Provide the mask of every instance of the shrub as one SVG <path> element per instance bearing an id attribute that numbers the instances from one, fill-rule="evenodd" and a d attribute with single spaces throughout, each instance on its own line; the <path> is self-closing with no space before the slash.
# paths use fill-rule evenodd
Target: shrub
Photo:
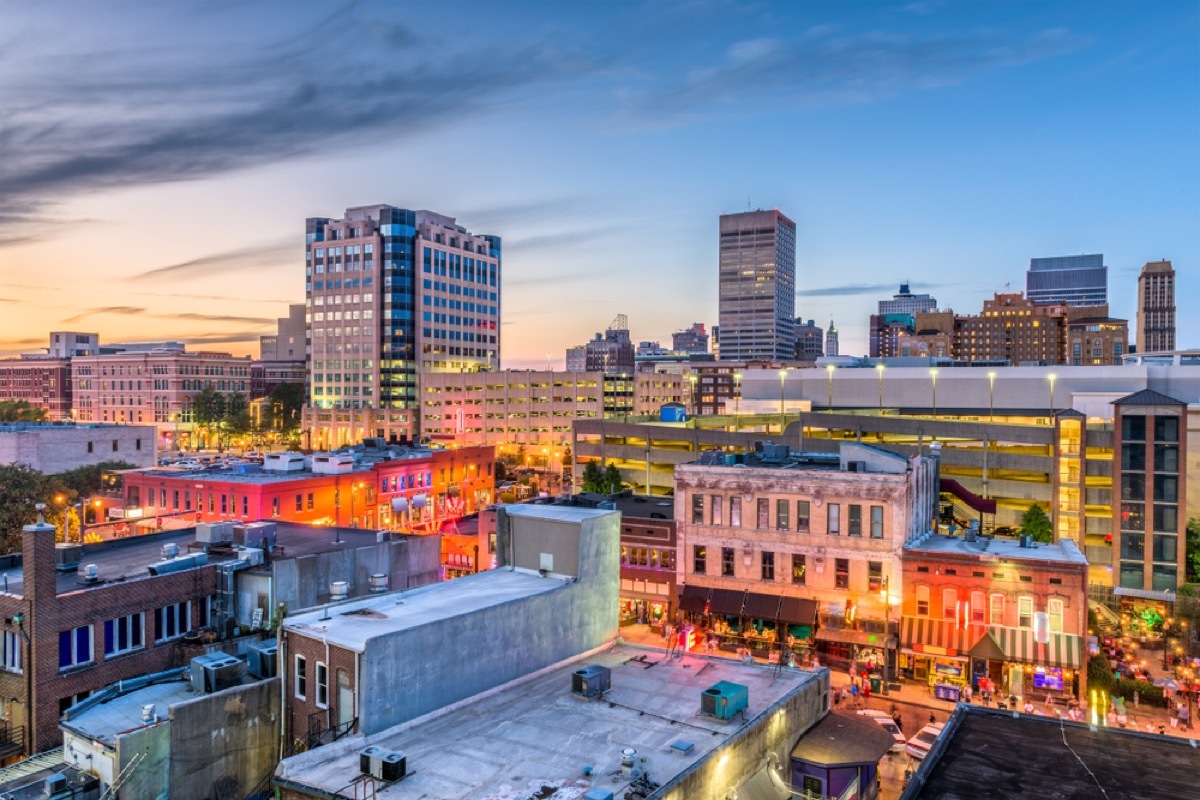
<path id="1" fill-rule="evenodd" d="M 1116 684 L 1116 678 L 1110 666 L 1109 658 L 1102 654 L 1090 656 L 1087 666 L 1088 687 L 1098 689 L 1109 690 Z"/>
<path id="2" fill-rule="evenodd" d="M 1139 693 L 1140 702 L 1151 702 L 1161 705 L 1164 699 L 1163 690 L 1149 682 L 1145 681 L 1129 679 L 1116 679 L 1110 691 L 1112 696 L 1123 698 L 1128 706 L 1132 704 L 1134 690 Z"/>

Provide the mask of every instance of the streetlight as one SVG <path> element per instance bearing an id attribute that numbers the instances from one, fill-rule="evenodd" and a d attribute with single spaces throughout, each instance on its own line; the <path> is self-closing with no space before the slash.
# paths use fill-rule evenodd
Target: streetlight
<path id="1" fill-rule="evenodd" d="M 994 371 L 989 371 L 987 374 L 989 381 L 989 421 L 994 423 L 994 384 L 997 373 Z"/>
<path id="2" fill-rule="evenodd" d="M 780 379 L 780 434 L 783 435 L 785 424 L 785 383 L 787 375 L 787 369 L 782 369 L 778 372 Z"/>
<path id="3" fill-rule="evenodd" d="M 361 481 L 358 483 L 351 486 L 351 527 L 358 527 L 354 506 L 355 500 L 355 496 L 358 490 L 365 487 L 365 483 Z"/>
<path id="4" fill-rule="evenodd" d="M 827 411 L 832 411 L 833 403 L 833 380 L 834 372 L 836 368 L 834 364 L 828 364 L 826 368 L 828 376 L 828 392 Z"/>
<path id="5" fill-rule="evenodd" d="M 879 399 L 879 411 L 882 415 L 883 407 L 883 378 L 885 365 L 881 363 L 877 363 L 875 368 L 878 375 Z"/>
<path id="6" fill-rule="evenodd" d="M 937 367 L 930 370 L 932 393 L 932 411 L 935 418 L 937 417 L 936 386 L 936 380 L 938 373 Z"/>
<path id="7" fill-rule="evenodd" d="M 743 374 L 739 371 L 733 373 L 734 381 L 735 403 L 735 432 L 740 429 L 740 384 Z"/>
<path id="8" fill-rule="evenodd" d="M 1050 415 L 1053 416 L 1054 408 L 1054 388 L 1057 374 L 1051 373 L 1046 376 L 1049 383 L 1050 402 L 1049 409 Z"/>

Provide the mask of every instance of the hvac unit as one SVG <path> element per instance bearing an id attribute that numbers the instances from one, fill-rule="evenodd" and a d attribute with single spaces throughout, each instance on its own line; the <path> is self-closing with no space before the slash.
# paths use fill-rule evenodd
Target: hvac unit
<path id="1" fill-rule="evenodd" d="M 740 712 L 746 710 L 748 706 L 748 690 L 746 686 L 726 681 L 721 681 L 701 693 L 701 714 L 723 720 L 730 720 Z"/>
<path id="2" fill-rule="evenodd" d="M 157 576 L 204 566 L 208 563 L 207 553 L 199 552 L 178 557 L 159 561 L 148 565 L 147 568 L 150 574 Z"/>
<path id="3" fill-rule="evenodd" d="M 226 689 L 239 684 L 244 666 L 244 662 L 234 656 L 221 652 L 213 652 L 191 659 L 190 669 L 193 688 L 197 693 L 206 694 Z"/>
<path id="4" fill-rule="evenodd" d="M 273 522 L 253 522 L 234 525 L 233 530 L 233 542 L 235 546 L 243 546 L 259 548 L 266 550 L 272 550 L 275 545 L 277 534 L 277 525 Z"/>
<path id="5" fill-rule="evenodd" d="M 77 568 L 82 561 L 83 547 L 81 543 L 63 543 L 55 545 L 55 556 L 56 570 L 61 571 L 69 571 Z"/>
<path id="6" fill-rule="evenodd" d="M 250 644 L 247 648 L 248 665 L 247 672 L 252 676 L 259 678 L 271 678 L 276 676 L 277 655 L 278 651 L 276 638 L 272 638 Z"/>
<path id="7" fill-rule="evenodd" d="M 213 523 L 200 523 L 196 525 L 196 542 L 206 544 L 225 544 L 233 541 L 233 524 L 228 522 L 215 522 Z"/>
<path id="8" fill-rule="evenodd" d="M 600 697 L 605 692 L 611 689 L 611 672 L 610 668 L 598 665 L 590 665 L 576 670 L 572 674 L 572 693 L 576 696 L 586 699 Z"/>
<path id="9" fill-rule="evenodd" d="M 360 752 L 360 771 L 364 774 L 389 783 L 397 781 L 407 776 L 406 756 L 402 753 L 377 746 L 370 746 Z"/>

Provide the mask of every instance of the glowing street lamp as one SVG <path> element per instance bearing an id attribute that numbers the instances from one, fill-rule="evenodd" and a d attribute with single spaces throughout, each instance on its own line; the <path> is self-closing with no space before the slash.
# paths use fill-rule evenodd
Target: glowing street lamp
<path id="1" fill-rule="evenodd" d="M 828 392 L 827 411 L 832 411 L 833 403 L 833 378 L 836 365 L 830 364 L 826 366 L 828 378 Z"/>
<path id="2" fill-rule="evenodd" d="M 1055 408 L 1054 401 L 1054 388 L 1057 374 L 1051 373 L 1046 376 L 1049 383 L 1049 393 L 1050 401 L 1049 410 L 1052 417 Z"/>
<path id="3" fill-rule="evenodd" d="M 929 371 L 930 372 L 932 392 L 932 409 L 933 415 L 936 419 L 937 413 L 936 384 L 938 369 L 934 368 Z"/>
<path id="4" fill-rule="evenodd" d="M 883 407 L 883 378 L 885 367 L 883 363 L 879 363 L 875 366 L 878 376 L 879 400 L 879 411 L 882 415 Z"/>
<path id="5" fill-rule="evenodd" d="M 997 373 L 994 371 L 989 371 L 987 374 L 989 381 L 989 421 L 994 423 L 994 386 Z"/>

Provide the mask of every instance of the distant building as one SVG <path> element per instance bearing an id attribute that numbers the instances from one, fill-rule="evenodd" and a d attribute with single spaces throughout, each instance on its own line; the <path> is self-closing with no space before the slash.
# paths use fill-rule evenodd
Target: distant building
<path id="1" fill-rule="evenodd" d="M 1147 262 L 1143 267 L 1138 279 L 1137 330 L 1136 346 L 1139 353 L 1169 352 L 1175 350 L 1176 334 L 1175 272 L 1170 261 Z"/>
<path id="2" fill-rule="evenodd" d="M 268 397 L 279 386 L 289 384 L 304 387 L 306 383 L 307 371 L 305 362 L 292 360 L 272 361 L 255 360 L 250 364 L 250 384 L 249 399 L 256 400 Z M 271 414 L 269 408 L 265 414 Z"/>
<path id="3" fill-rule="evenodd" d="M 795 351 L 794 310 L 796 282 L 795 263 L 796 224 L 776 209 L 720 215 L 719 228 L 719 293 L 720 359 L 738 361 L 756 359 L 790 359 Z"/>
<path id="4" fill-rule="evenodd" d="M 63 332 L 50 332 L 50 345 L 47 355 L 52 358 L 70 358 L 76 356 L 96 355 L 99 351 L 99 335 L 95 333 Z"/>
<path id="5" fill-rule="evenodd" d="M 566 348 L 565 366 L 565 370 L 569 372 L 583 372 L 587 371 L 587 348 L 585 344 Z"/>
<path id="6" fill-rule="evenodd" d="M 709 336 L 703 323 L 697 322 L 689 328 L 673 333 L 672 338 L 672 349 L 677 352 L 690 353 L 709 353 Z"/>
<path id="7" fill-rule="evenodd" d="M 1026 296 L 1032 304 L 1063 304 L 1069 306 L 1107 306 L 1107 267 L 1102 254 L 1086 255 L 1039 258 L 1032 258 L 1026 278 Z"/>
<path id="8" fill-rule="evenodd" d="M 304 304 L 289 304 L 289 316 L 277 320 L 277 333 L 260 337 L 260 361 L 286 361 L 297 360 L 303 362 L 306 356 L 306 323 L 305 318 L 306 308 Z"/>
<path id="9" fill-rule="evenodd" d="M 840 355 L 839 340 L 839 336 L 838 332 L 831 318 L 830 324 L 827 330 L 825 344 L 825 351 L 824 355 L 828 357 L 835 357 Z"/>
<path id="10" fill-rule="evenodd" d="M 33 407 L 44 410 L 49 420 L 62 420 L 71 418 L 73 393 L 72 389 L 70 359 L 66 357 L 56 357 L 36 355 L 26 355 L 19 358 L 0 359 L 0 401 L 25 401 Z"/>
<path id="11" fill-rule="evenodd" d="M 814 361 L 824 355 L 824 333 L 823 329 L 815 325 L 814 320 L 810 319 L 805 321 L 797 317 L 795 321 L 795 340 L 794 359 L 804 361 Z"/>
<path id="12" fill-rule="evenodd" d="M 48 474 L 57 474 L 85 466 L 92 466 L 111 461 L 124 461 L 136 467 L 150 467 L 156 462 L 156 430 L 154 425 L 55 423 L 0 423 L 0 465 L 20 464 Z"/>
<path id="13" fill-rule="evenodd" d="M 938 302 L 930 294 L 912 294 L 908 283 L 900 284 L 900 291 L 889 300 L 879 300 L 877 314 L 870 316 L 869 349 L 869 356 L 873 358 L 884 358 L 901 356 L 900 345 L 902 338 L 916 333 L 915 322 L 917 314 L 936 311 Z"/>
<path id="14" fill-rule="evenodd" d="M 937 300 L 928 294 L 915 294 L 910 291 L 910 285 L 906 283 L 901 283 L 899 292 L 889 300 L 879 300 L 877 306 L 877 313 L 884 316 L 900 314 L 914 316 L 918 313 L 935 310 L 937 306 Z"/>

